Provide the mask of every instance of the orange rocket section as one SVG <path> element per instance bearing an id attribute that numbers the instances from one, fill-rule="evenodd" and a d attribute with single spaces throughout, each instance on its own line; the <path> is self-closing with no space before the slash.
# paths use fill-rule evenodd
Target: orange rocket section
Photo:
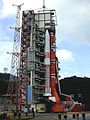
<path id="1" fill-rule="evenodd" d="M 51 59 L 50 64 L 51 62 L 50 67 L 50 77 L 51 75 L 50 81 L 51 93 L 54 98 L 55 96 L 55 100 L 56 100 L 53 105 L 52 107 L 52 111 L 55 112 L 59 112 L 64 111 L 64 106 L 61 102 L 60 98 L 56 90 L 56 86 L 57 78 L 56 73 L 57 75 L 56 64 L 56 49 L 55 40 L 55 36 L 53 32 L 50 32 L 50 61 Z"/>

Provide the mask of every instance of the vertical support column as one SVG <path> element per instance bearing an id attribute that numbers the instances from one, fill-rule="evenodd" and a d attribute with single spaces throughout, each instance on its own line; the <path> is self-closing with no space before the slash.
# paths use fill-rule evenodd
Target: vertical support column
<path id="1" fill-rule="evenodd" d="M 29 79 L 27 71 L 27 67 L 28 53 L 28 49 L 30 46 L 31 40 L 30 42 L 31 38 L 31 28 L 32 24 L 31 24 L 34 18 L 34 12 L 32 11 L 23 11 L 22 18 L 22 25 L 21 40 L 21 44 L 20 59 L 20 68 L 19 77 L 18 92 L 18 101 L 19 109 L 23 110 L 24 108 L 27 104 L 27 87 Z"/>

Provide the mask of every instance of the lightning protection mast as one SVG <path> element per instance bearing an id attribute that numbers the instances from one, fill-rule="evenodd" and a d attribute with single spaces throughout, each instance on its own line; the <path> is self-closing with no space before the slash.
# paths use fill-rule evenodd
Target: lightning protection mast
<path id="1" fill-rule="evenodd" d="M 10 82 L 8 86 L 7 94 L 8 100 L 9 105 L 10 103 L 10 110 L 12 107 L 12 105 L 16 105 L 17 103 L 17 94 L 18 80 L 18 76 L 19 64 L 19 60 L 20 46 L 20 13 L 21 7 L 23 4 L 19 5 L 12 5 L 17 7 L 16 19 L 16 23 L 14 28 L 13 26 L 14 30 L 14 37 L 13 48 L 13 52 L 9 54 L 12 54 L 11 64 L 10 79 L 9 77 Z"/>

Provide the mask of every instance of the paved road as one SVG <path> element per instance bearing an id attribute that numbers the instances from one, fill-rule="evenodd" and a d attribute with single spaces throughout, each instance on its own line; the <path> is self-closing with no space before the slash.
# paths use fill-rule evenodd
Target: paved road
<path id="1" fill-rule="evenodd" d="M 37 113 L 35 118 L 33 119 L 36 120 L 58 120 L 58 113 Z M 67 120 L 78 120 L 76 119 L 72 119 L 72 114 L 67 114 L 68 118 Z M 86 114 L 86 119 L 85 120 L 90 120 L 90 114 Z M 82 114 L 79 114 L 79 120 L 84 120 L 82 117 Z M 61 113 L 62 119 L 60 120 L 64 120 L 64 115 L 66 114 Z"/>

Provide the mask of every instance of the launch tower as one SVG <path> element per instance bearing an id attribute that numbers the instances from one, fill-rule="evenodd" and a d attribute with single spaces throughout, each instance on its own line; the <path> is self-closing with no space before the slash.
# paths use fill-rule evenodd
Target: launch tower
<path id="1" fill-rule="evenodd" d="M 39 102 L 44 97 L 49 96 L 53 98 L 55 99 L 53 100 L 60 102 L 59 98 L 56 91 L 56 86 L 57 78 L 55 78 L 59 76 L 56 76 L 57 72 L 56 67 L 56 47 L 55 30 L 56 18 L 56 14 L 55 10 L 44 10 L 46 9 L 35 12 L 32 10 L 23 11 L 22 14 L 22 24 L 21 39 L 21 43 L 20 62 L 19 78 L 18 97 L 18 104 L 20 108 L 21 108 L 28 104 L 34 104 Z"/>

